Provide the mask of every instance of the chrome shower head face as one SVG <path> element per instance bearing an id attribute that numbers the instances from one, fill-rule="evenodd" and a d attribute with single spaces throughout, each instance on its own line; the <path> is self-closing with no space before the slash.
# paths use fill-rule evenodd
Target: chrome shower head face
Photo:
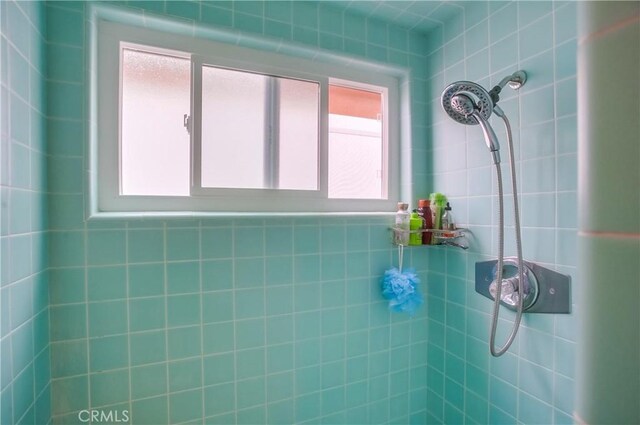
<path id="1" fill-rule="evenodd" d="M 444 109 L 451 118 L 460 123 L 468 125 L 474 125 L 478 124 L 478 120 L 472 115 L 475 110 L 487 121 L 493 111 L 493 102 L 488 92 L 481 86 L 475 83 L 467 81 L 458 81 L 446 87 L 441 96 L 441 102 Z"/>

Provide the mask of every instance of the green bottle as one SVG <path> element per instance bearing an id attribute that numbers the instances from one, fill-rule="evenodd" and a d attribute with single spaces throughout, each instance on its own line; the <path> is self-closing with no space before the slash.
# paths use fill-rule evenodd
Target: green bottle
<path id="1" fill-rule="evenodd" d="M 414 210 L 410 217 L 410 230 L 411 232 L 409 238 L 409 245 L 422 245 L 422 233 L 418 231 L 421 230 L 423 226 L 423 220 L 417 212 L 418 211 Z"/>
<path id="2" fill-rule="evenodd" d="M 431 193 L 430 197 L 431 205 L 433 228 L 434 229 L 442 230 L 442 218 L 447 201 L 447 199 L 445 195 L 441 193 Z M 432 244 L 439 244 L 440 242 L 439 238 L 433 236 L 432 240 Z"/>

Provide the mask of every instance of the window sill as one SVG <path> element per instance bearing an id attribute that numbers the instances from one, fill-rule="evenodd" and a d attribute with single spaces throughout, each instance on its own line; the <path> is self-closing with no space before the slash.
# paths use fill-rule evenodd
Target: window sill
<path id="1" fill-rule="evenodd" d="M 169 211 L 165 212 L 94 212 L 89 215 L 88 220 L 93 221 L 121 219 L 125 220 L 128 219 L 178 219 L 219 218 L 224 219 L 244 217 L 263 218 L 285 218 L 308 217 L 389 217 L 395 215 L 395 212 L 384 211 L 376 212 L 212 212 L 190 211 L 184 211 L 176 212 Z"/>

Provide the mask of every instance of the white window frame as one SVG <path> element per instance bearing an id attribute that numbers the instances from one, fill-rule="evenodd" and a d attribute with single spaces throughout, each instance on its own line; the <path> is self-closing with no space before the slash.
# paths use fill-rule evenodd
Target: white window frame
<path id="1" fill-rule="evenodd" d="M 366 63 L 342 67 L 328 61 L 306 59 L 198 38 L 153 30 L 100 20 L 97 25 L 95 84 L 94 96 L 97 124 L 90 163 L 97 169 L 90 176 L 91 195 L 96 197 L 91 202 L 92 215 L 116 213 L 197 213 L 231 214 L 240 213 L 263 214 L 385 213 L 393 211 L 400 194 L 400 104 L 399 99 L 400 79 L 397 75 L 382 73 L 378 67 L 372 66 L 368 73 Z M 321 89 L 319 127 L 319 190 L 249 189 L 220 189 L 200 188 L 194 179 L 199 176 L 200 166 L 198 137 L 200 130 L 199 109 L 196 105 L 200 101 L 201 93 L 193 90 L 196 80 L 194 61 L 221 67 L 320 82 Z M 192 102 L 190 115 L 193 123 L 191 134 L 191 196 L 136 196 L 120 194 L 119 140 L 120 130 L 120 72 L 121 44 L 148 46 L 171 55 L 184 56 L 181 52 L 191 54 L 192 60 Z M 386 177 L 385 199 L 328 199 L 328 83 L 363 89 L 383 88 L 383 134 L 386 139 L 383 166 L 387 166 Z"/>

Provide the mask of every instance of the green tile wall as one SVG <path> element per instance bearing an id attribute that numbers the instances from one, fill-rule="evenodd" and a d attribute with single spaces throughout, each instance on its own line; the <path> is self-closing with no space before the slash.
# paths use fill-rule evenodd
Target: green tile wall
<path id="1" fill-rule="evenodd" d="M 87 147 L 86 72 L 80 69 L 89 56 L 84 24 L 90 7 L 84 2 L 47 2 L 49 152 L 55 176 L 51 181 L 50 245 L 51 285 L 52 416 L 54 424 L 76 423 L 81 409 L 128 410 L 134 423 L 240 423 L 422 423 L 426 422 L 428 339 L 426 308 L 414 319 L 390 314 L 380 295 L 379 280 L 383 271 L 396 261 L 385 219 L 357 218 L 243 219 L 166 219 L 85 221 L 83 208 L 86 203 L 84 175 Z M 228 30 L 233 41 L 243 34 L 296 45 L 304 55 L 320 49 L 412 68 L 413 109 L 420 111 L 426 109 L 425 36 L 342 10 L 322 2 L 215 2 L 109 2 L 112 7 L 130 12 L 133 21 L 154 16 L 201 26 Z M 428 251 L 408 252 L 405 264 L 414 264 L 426 279 Z M 423 143 L 425 124 L 420 117 L 412 122 L 416 144 Z M 259 45 L 249 37 L 241 42 Z"/>
<path id="2" fill-rule="evenodd" d="M 428 89 L 429 107 L 427 156 L 433 159 L 415 176 L 430 182 L 430 188 L 449 194 L 456 220 L 470 228 L 474 236 L 470 251 L 464 252 L 450 248 L 429 260 L 428 283 L 427 401 L 428 423 L 496 423 L 553 424 L 572 423 L 576 329 L 575 313 L 580 307 L 580 282 L 573 280 L 573 313 L 569 315 L 525 315 L 517 338 L 508 353 L 497 359 L 489 355 L 488 340 L 492 302 L 474 292 L 474 263 L 497 255 L 497 206 L 494 170 L 479 128 L 460 125 L 448 118 L 440 106 L 440 94 L 446 85 L 457 80 L 471 80 L 490 88 L 503 77 L 519 69 L 527 70 L 530 79 L 518 94 L 507 88 L 502 93 L 501 105 L 510 119 L 514 130 L 521 211 L 524 257 L 575 277 L 577 237 L 576 4 L 571 2 L 464 2 L 462 19 L 456 18 L 430 34 L 432 42 L 428 52 Z M 515 255 L 512 202 L 507 199 L 506 252 Z M 502 309 L 498 343 L 503 343 L 515 315 Z M 502 142 L 503 170 L 508 169 L 506 137 L 500 120 L 493 119 L 494 127 Z"/>
<path id="3" fill-rule="evenodd" d="M 50 420 L 50 366 L 47 237 L 47 162 L 45 124 L 46 106 L 44 89 L 45 73 L 45 43 L 43 30 L 44 8 L 42 2 L 25 2 L 3 1 L 0 5 L 0 102 L 0 203 L 0 256 L 2 260 L 0 267 L 0 424 L 47 424 Z"/>

